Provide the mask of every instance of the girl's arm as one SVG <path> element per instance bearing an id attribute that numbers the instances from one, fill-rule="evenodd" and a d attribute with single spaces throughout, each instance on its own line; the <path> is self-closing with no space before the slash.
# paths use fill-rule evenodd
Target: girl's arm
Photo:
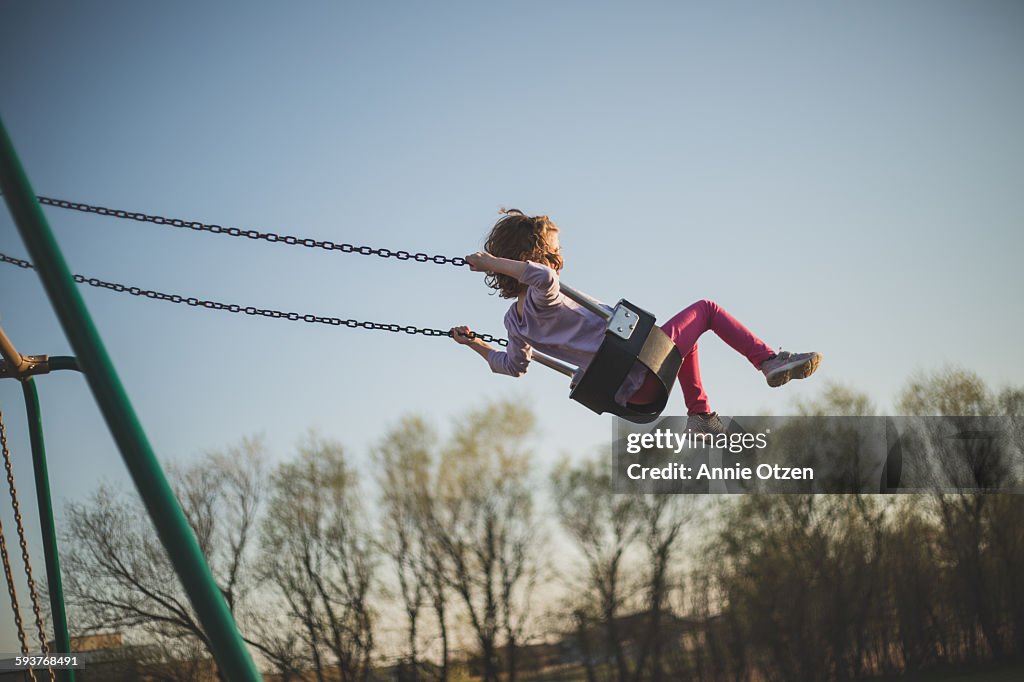
<path id="1" fill-rule="evenodd" d="M 493 372 L 518 377 L 524 375 L 531 358 L 532 349 L 517 336 L 510 334 L 507 351 L 499 351 L 477 337 L 470 337 L 471 331 L 469 327 L 464 325 L 451 328 L 449 335 L 459 344 L 469 346 L 487 362 Z"/>
<path id="2" fill-rule="evenodd" d="M 486 360 L 488 360 L 490 352 L 496 350 L 490 344 L 477 337 L 470 337 L 471 329 L 467 326 L 463 325 L 452 328 L 449 332 L 450 336 L 459 344 L 468 346 Z"/>
<path id="3" fill-rule="evenodd" d="M 497 257 L 485 252 L 477 252 L 465 257 L 472 271 L 481 272 L 488 272 L 508 275 L 517 279 L 521 278 L 527 266 L 527 262 Z"/>
<path id="4" fill-rule="evenodd" d="M 557 303 L 559 291 L 558 277 L 556 272 L 548 266 L 526 261 L 513 260 L 497 257 L 485 252 L 477 252 L 464 257 L 472 271 L 504 274 L 512 277 L 529 286 L 532 297 L 539 309 L 550 308 Z"/>

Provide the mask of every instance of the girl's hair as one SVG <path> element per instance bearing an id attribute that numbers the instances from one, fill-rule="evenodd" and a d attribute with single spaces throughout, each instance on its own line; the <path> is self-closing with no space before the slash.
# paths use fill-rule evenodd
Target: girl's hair
<path id="1" fill-rule="evenodd" d="M 562 256 L 550 249 L 547 237 L 548 233 L 558 230 L 557 226 L 546 216 L 528 216 L 518 209 L 501 209 L 500 213 L 504 214 L 492 228 L 485 243 L 485 251 L 495 256 L 514 260 L 531 261 L 548 266 L 559 272 L 563 266 Z M 505 274 L 489 273 L 485 278 L 486 285 L 498 291 L 501 298 L 515 298 L 527 287 L 515 278 Z"/>

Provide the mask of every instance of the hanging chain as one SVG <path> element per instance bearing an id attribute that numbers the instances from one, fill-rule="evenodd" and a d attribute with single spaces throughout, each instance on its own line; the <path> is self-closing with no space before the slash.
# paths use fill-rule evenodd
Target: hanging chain
<path id="1" fill-rule="evenodd" d="M 451 337 L 449 331 L 431 328 L 422 328 L 411 325 L 402 325 L 391 323 L 384 323 L 315 315 L 223 303 L 175 294 L 169 294 L 73 274 L 74 281 L 78 283 L 122 293 L 175 303 L 183 303 L 191 306 L 271 318 L 364 329 L 385 331 L 397 333 L 402 332 L 412 335 L 418 334 L 435 337 Z M 12 264 L 24 269 L 35 269 L 30 261 L 14 258 L 0 252 L 0 262 Z M 507 340 L 487 334 L 473 332 L 469 336 L 502 346 L 507 346 Z"/>
<path id="2" fill-rule="evenodd" d="M 21 646 L 21 653 L 27 655 L 29 652 L 24 625 L 22 618 L 15 584 L 6 543 L 6 536 L 3 528 L 2 521 L 0 521 L 0 558 L 2 558 L 3 567 L 10 597 L 12 610 L 14 615 L 18 636 Z M 29 668 L 29 674 L 34 682 L 36 679 L 33 671 Z"/>
<path id="3" fill-rule="evenodd" d="M 39 196 L 38 200 L 41 204 L 66 209 L 118 218 L 226 235 L 289 245 L 350 253 L 367 256 L 374 255 L 383 258 L 395 258 L 402 261 L 412 260 L 420 263 L 448 264 L 460 267 L 468 264 L 464 258 L 396 250 L 307 238 L 235 227 L 229 227 L 176 218 L 170 218 L 138 212 L 115 209 L 47 197 Z"/>
<path id="4" fill-rule="evenodd" d="M 45 656 L 49 651 L 38 595 L 35 586 L 19 502 L 18 502 L 12 463 L 8 446 L 2 411 L 0 411 L 0 447 L 4 461 L 19 542 L 37 628 L 40 640 L 41 651 Z M 18 633 L 22 648 L 22 653 L 29 654 L 25 636 L 24 627 L 18 606 L 17 600 L 5 537 L 0 526 L 0 547 L 2 551 L 5 574 L 19 631 Z M 36 679 L 33 671 L 29 668 L 31 679 Z M 54 680 L 54 672 L 50 668 L 50 679 Z"/>

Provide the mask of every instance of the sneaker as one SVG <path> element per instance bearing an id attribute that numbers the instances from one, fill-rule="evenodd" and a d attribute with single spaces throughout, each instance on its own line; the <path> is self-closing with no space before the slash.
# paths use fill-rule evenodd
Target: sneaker
<path id="1" fill-rule="evenodd" d="M 776 355 L 761 364 L 760 370 L 766 377 L 768 385 L 772 387 L 778 387 L 788 382 L 792 379 L 805 379 L 815 372 L 823 356 L 816 352 L 794 354 L 780 349 Z"/>
<path id="2" fill-rule="evenodd" d="M 716 412 L 710 412 L 705 414 L 689 415 L 687 421 L 687 430 L 696 433 L 703 433 L 716 435 L 727 433 L 723 423 Z"/>

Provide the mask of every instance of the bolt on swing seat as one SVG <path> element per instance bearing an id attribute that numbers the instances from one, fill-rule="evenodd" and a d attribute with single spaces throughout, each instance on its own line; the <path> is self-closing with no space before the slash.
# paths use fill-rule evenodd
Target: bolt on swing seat
<path id="1" fill-rule="evenodd" d="M 559 289 L 568 297 L 607 321 L 605 335 L 593 359 L 581 376 L 571 387 L 570 398 L 582 404 L 598 414 L 608 412 L 635 423 L 648 423 L 657 419 L 664 409 L 682 362 L 682 357 L 672 340 L 657 326 L 653 315 L 624 299 L 620 300 L 611 312 L 584 294 L 563 283 Z M 660 390 L 656 401 L 647 404 L 623 406 L 614 401 L 615 394 L 637 362 L 641 363 L 657 377 Z M 579 369 L 534 349 L 533 358 L 542 364 L 574 378 Z"/>

